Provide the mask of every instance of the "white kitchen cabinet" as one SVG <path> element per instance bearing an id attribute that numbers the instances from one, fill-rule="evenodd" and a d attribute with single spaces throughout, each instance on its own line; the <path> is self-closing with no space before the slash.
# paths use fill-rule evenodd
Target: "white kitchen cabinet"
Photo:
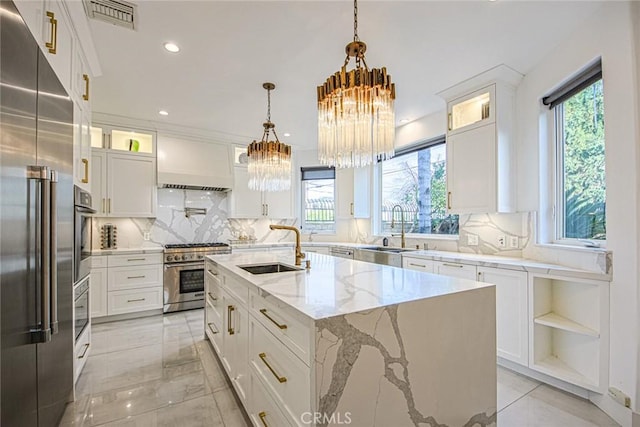
<path id="1" fill-rule="evenodd" d="M 94 207 L 100 216 L 121 217 L 155 217 L 157 206 L 156 161 L 155 157 L 93 149 L 91 159 L 92 169 L 91 178 L 92 184 L 91 189 Z"/>
<path id="2" fill-rule="evenodd" d="M 325 255 L 329 255 L 330 253 L 329 246 L 325 246 L 309 245 L 302 244 L 301 247 L 302 247 L 302 251 L 306 253 L 316 253 Z"/>
<path id="3" fill-rule="evenodd" d="M 45 25 L 45 0 L 16 0 L 14 2 L 23 19 L 34 37 L 40 46 L 43 38 L 43 32 Z M 48 26 L 51 24 L 47 22 L 46 25 Z M 47 37 L 49 36 L 50 32 L 48 32 Z M 47 30 L 50 31 L 49 27 Z"/>
<path id="4" fill-rule="evenodd" d="M 549 274 L 529 273 L 529 368 L 586 389 L 602 393 L 606 390 L 608 384 L 609 350 L 609 282 L 574 278 Z"/>
<path id="5" fill-rule="evenodd" d="M 102 317 L 108 315 L 107 302 L 107 268 L 92 268 L 90 275 L 91 318 Z"/>
<path id="6" fill-rule="evenodd" d="M 248 312 L 245 304 L 243 304 L 228 291 L 223 289 L 222 294 L 224 311 L 223 318 L 223 353 L 221 359 L 228 374 L 240 399 L 243 403 L 247 401 L 248 385 L 249 381 L 248 376 L 248 338 L 249 334 L 248 325 Z"/>
<path id="7" fill-rule="evenodd" d="M 292 191 L 264 192 L 255 191 L 248 188 L 249 177 L 247 168 L 239 166 L 234 168 L 234 185 L 230 197 L 231 201 L 230 218 L 289 218 L 293 217 L 293 210 Z M 292 188 L 296 187 L 292 182 Z"/>
<path id="8" fill-rule="evenodd" d="M 434 261 L 434 273 L 447 276 L 460 278 L 472 280 L 476 280 L 476 266 L 474 265 L 463 264 L 454 262 L 450 262 Z"/>
<path id="9" fill-rule="evenodd" d="M 501 65 L 439 93 L 447 101 L 448 119 L 446 168 L 447 166 L 447 211 L 453 214 L 511 212 L 515 212 L 515 89 L 523 76 L 508 67 Z"/>
<path id="10" fill-rule="evenodd" d="M 430 273 L 434 273 L 435 270 L 434 261 L 426 259 L 403 256 L 402 259 L 402 267 L 404 268 Z"/>
<path id="11" fill-rule="evenodd" d="M 86 191 L 91 193 L 91 155 L 90 136 L 89 132 L 90 126 L 90 121 L 88 116 L 90 112 L 85 112 L 79 103 L 74 102 L 74 129 L 73 158 L 74 184 Z"/>
<path id="12" fill-rule="evenodd" d="M 370 218 L 371 176 L 371 171 L 370 167 L 357 168 L 336 169 L 336 192 L 337 218 Z"/>
<path id="13" fill-rule="evenodd" d="M 497 336 L 497 356 L 512 361 L 524 366 L 528 366 L 528 323 L 529 319 L 528 312 L 528 277 L 526 272 L 477 266 L 478 281 L 494 284 L 496 288 L 496 314 Z"/>

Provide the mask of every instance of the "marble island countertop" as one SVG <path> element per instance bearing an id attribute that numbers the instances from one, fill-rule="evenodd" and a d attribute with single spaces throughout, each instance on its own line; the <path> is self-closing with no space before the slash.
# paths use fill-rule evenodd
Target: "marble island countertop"
<path id="1" fill-rule="evenodd" d="M 442 296 L 486 287 L 494 285 L 468 280 L 430 274 L 404 269 L 312 253 L 307 255 L 312 264 L 310 270 L 254 275 L 238 267 L 245 265 L 280 262 L 294 266 L 294 256 L 252 252 L 209 256 L 220 268 L 253 285 L 262 291 L 272 295 L 297 311 L 314 320 L 370 310 L 386 306 Z"/>

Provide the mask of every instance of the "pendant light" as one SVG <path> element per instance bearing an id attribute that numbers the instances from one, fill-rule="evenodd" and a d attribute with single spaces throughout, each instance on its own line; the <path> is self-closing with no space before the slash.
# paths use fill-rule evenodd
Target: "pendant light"
<path id="1" fill-rule="evenodd" d="M 358 39 L 357 0 L 354 0 L 354 39 L 346 47 L 346 58 L 341 70 L 330 76 L 323 85 L 317 87 L 318 105 L 318 146 L 319 160 L 323 164 L 340 168 L 361 167 L 374 163 L 379 159 L 386 159 L 392 157 L 394 153 L 395 123 L 394 112 L 395 84 L 391 83 L 391 76 L 387 74 L 386 67 L 369 69 L 365 60 L 366 44 Z M 355 68 L 349 71 L 346 69 L 351 57 L 355 57 Z"/>
<path id="2" fill-rule="evenodd" d="M 275 124 L 271 122 L 270 97 L 270 92 L 275 89 L 275 84 L 267 82 L 263 84 L 263 88 L 267 90 L 268 109 L 267 110 L 267 120 L 263 125 L 264 130 L 262 140 L 258 142 L 254 140 L 247 148 L 248 162 L 248 174 L 249 176 L 248 187 L 253 190 L 260 191 L 285 191 L 290 189 L 291 185 L 291 146 L 280 142 L 275 131 Z M 269 141 L 270 133 L 273 132 L 276 141 Z"/>

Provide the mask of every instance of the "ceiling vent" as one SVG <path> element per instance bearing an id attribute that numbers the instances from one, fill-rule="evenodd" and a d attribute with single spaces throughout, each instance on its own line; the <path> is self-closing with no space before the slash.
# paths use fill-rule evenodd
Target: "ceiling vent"
<path id="1" fill-rule="evenodd" d="M 84 0 L 85 10 L 89 18 L 95 19 L 134 30 L 137 30 L 137 13 L 135 5 L 124 1 L 104 0 Z"/>

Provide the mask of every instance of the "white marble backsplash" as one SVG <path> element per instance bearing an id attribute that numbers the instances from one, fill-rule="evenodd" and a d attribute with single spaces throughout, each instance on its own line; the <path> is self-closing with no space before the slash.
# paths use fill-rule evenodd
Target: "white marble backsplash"
<path id="1" fill-rule="evenodd" d="M 157 218 L 97 218 L 94 222 L 92 248 L 100 249 L 100 228 L 103 224 L 110 223 L 117 226 L 117 240 L 119 248 L 130 248 L 173 243 L 227 242 L 231 239 L 236 239 L 242 234 L 248 237 L 255 237 L 258 243 L 292 241 L 290 233 L 269 230 L 269 224 L 273 223 L 295 225 L 296 220 L 244 219 L 228 219 L 228 200 L 227 193 L 211 191 L 164 189 L 158 189 Z M 206 211 L 205 215 L 196 214 L 186 217 L 184 208 L 200 208 Z M 145 241 L 145 234 L 150 238 Z"/>

